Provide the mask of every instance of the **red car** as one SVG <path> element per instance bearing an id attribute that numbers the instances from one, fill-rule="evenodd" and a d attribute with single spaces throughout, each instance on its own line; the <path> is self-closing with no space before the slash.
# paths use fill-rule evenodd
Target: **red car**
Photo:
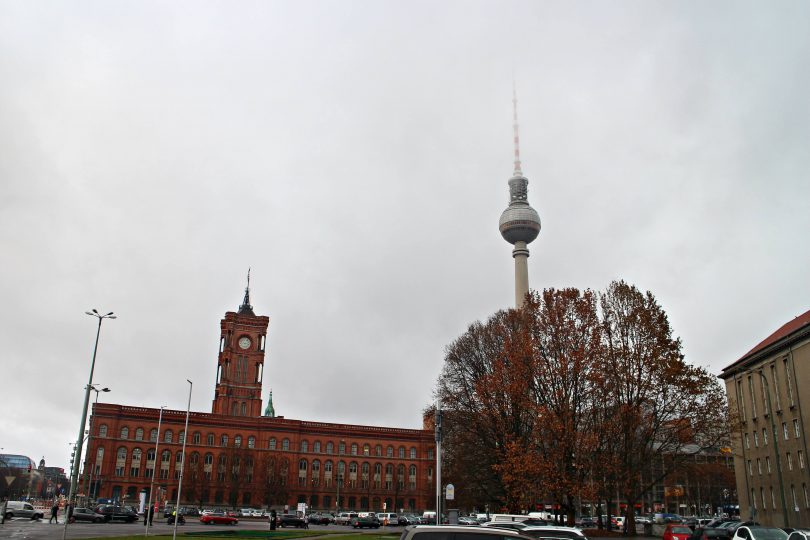
<path id="1" fill-rule="evenodd" d="M 238 519 L 234 517 L 226 515 L 224 512 L 214 512 L 207 514 L 200 516 L 200 522 L 204 524 L 220 524 L 235 525 L 238 523 Z"/>
<path id="2" fill-rule="evenodd" d="M 688 526 L 680 524 L 671 523 L 667 525 L 667 526 L 665 531 L 663 535 L 663 540 L 688 540 L 692 533 L 692 530 Z"/>

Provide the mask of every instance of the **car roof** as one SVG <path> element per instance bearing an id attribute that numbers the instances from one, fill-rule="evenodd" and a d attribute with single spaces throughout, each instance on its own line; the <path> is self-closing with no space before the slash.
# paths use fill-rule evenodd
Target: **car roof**
<path id="1" fill-rule="evenodd" d="M 513 529 L 504 529 L 491 527 L 489 528 L 479 528 L 464 526 L 442 525 L 444 526 L 428 525 L 412 525 L 405 528 L 405 531 L 415 530 L 431 532 L 461 532 L 471 534 L 484 534 L 501 535 L 514 536 L 517 538 L 525 538 Z"/>

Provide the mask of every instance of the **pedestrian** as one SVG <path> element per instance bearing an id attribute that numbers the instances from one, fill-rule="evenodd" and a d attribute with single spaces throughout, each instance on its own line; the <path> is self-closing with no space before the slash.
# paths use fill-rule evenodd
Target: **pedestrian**
<path id="1" fill-rule="evenodd" d="M 7 502 L 8 501 L 4 500 L 0 503 L 0 524 L 4 524 L 6 512 L 7 510 Z"/>
<path id="2" fill-rule="evenodd" d="M 49 524 L 54 522 L 58 525 L 58 512 L 59 508 L 58 503 L 54 502 L 52 507 L 51 510 L 51 515 L 49 520 Z"/>

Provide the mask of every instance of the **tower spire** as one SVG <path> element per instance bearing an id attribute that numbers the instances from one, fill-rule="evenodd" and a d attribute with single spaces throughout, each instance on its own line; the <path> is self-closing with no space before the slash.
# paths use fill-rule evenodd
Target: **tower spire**
<path id="1" fill-rule="evenodd" d="M 514 142 L 514 176 L 522 176 L 519 145 L 519 132 L 517 112 L 516 84 L 513 77 L 513 120 Z"/>
<path id="2" fill-rule="evenodd" d="M 242 305 L 239 308 L 239 314 L 255 315 L 252 309 L 252 305 L 250 303 L 249 291 L 250 281 L 250 267 L 247 274 L 247 285 L 245 289 L 245 294 Z"/>

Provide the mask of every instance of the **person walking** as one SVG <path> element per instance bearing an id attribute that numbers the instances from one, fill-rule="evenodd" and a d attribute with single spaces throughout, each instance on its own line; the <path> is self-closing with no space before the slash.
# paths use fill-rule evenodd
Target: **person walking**
<path id="1" fill-rule="evenodd" d="M 7 511 L 7 502 L 4 498 L 4 500 L 0 502 L 0 524 L 4 524 L 5 520 L 5 516 Z"/>
<path id="2" fill-rule="evenodd" d="M 54 522 L 58 525 L 58 512 L 59 508 L 58 503 L 54 502 L 52 507 L 51 510 L 51 515 L 49 520 L 49 524 Z"/>

